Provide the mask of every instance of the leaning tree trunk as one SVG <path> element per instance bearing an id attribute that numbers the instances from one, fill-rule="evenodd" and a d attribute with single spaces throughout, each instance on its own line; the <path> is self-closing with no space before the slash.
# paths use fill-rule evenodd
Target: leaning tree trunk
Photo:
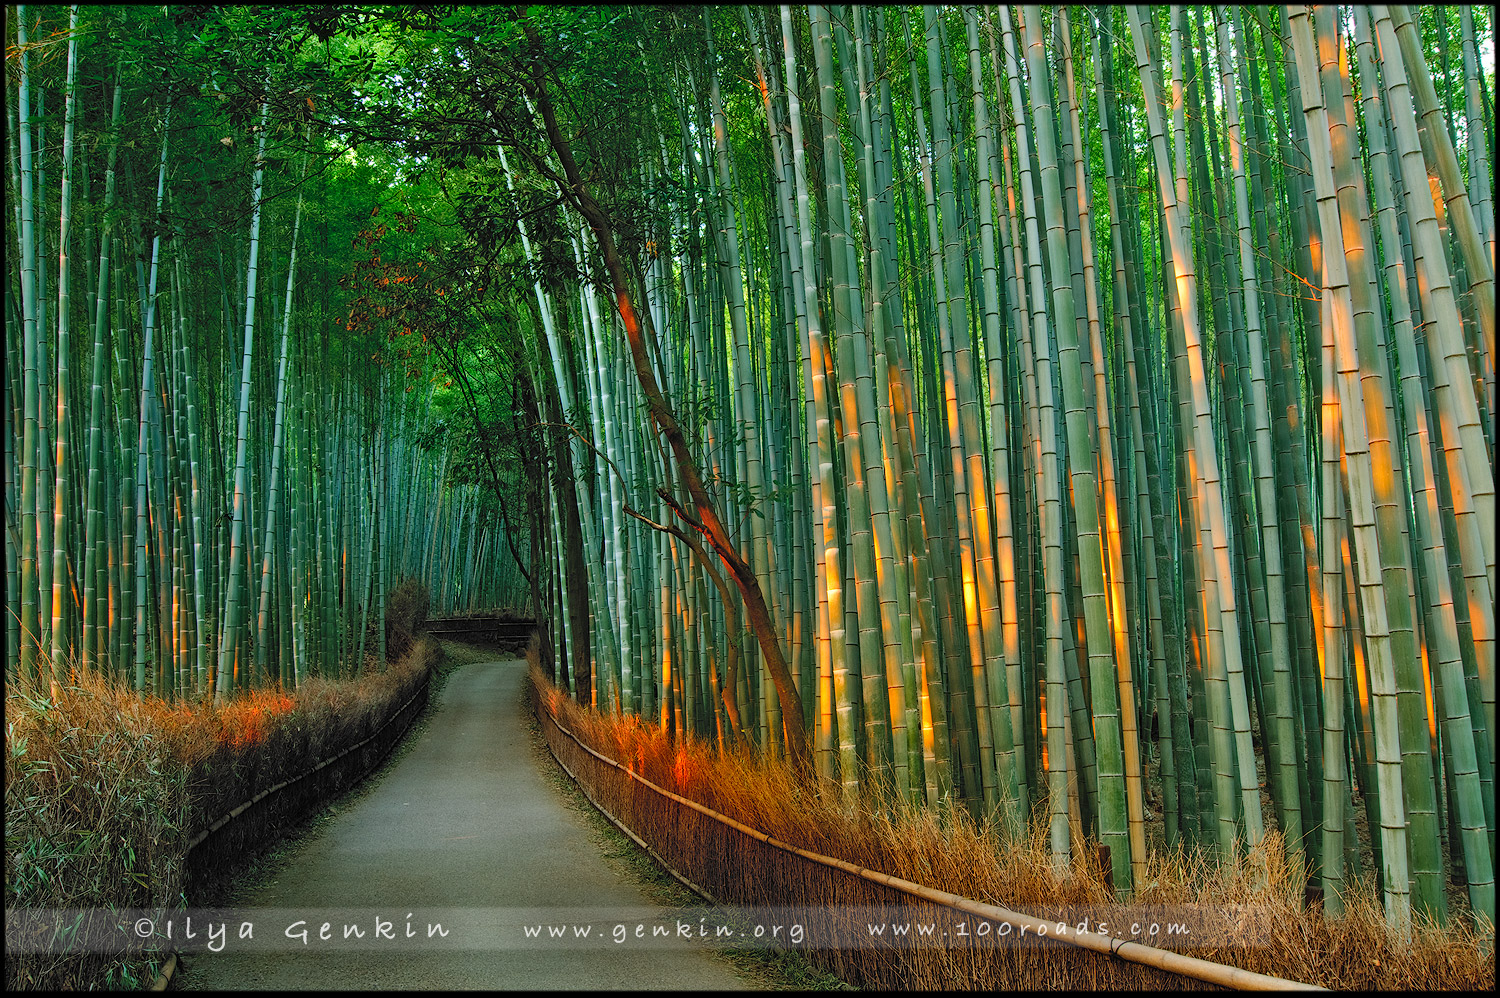
<path id="1" fill-rule="evenodd" d="M 675 511 L 691 528 L 702 534 L 727 568 L 746 605 L 746 611 L 781 701 L 784 734 L 790 757 L 805 771 L 809 761 L 799 697 L 792 681 L 770 611 L 752 568 L 734 547 L 690 451 L 686 437 L 666 397 L 662 394 L 648 354 L 647 337 L 655 338 L 648 312 L 644 328 L 637 312 L 623 266 L 616 250 L 612 225 L 606 212 L 590 193 L 558 122 L 546 87 L 545 70 L 538 61 L 527 84 L 542 116 L 549 141 L 563 168 L 565 181 L 559 186 L 591 226 L 603 257 L 611 292 L 615 299 L 630 348 L 631 358 L 652 419 L 670 447 L 697 515 L 692 515 L 678 504 Z M 541 47 L 534 26 L 524 25 L 534 50 Z"/>

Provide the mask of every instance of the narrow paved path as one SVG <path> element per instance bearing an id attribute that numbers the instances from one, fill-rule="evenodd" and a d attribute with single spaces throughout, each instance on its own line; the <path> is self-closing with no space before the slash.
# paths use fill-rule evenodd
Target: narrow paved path
<path id="1" fill-rule="evenodd" d="M 515 660 L 464 665 L 450 677 L 430 721 L 406 754 L 359 800 L 295 853 L 278 873 L 226 915 L 219 951 L 186 954 L 174 986 L 186 989 L 630 989 L 743 989 L 748 987 L 723 960 L 680 937 L 676 919 L 652 903 L 642 889 L 607 864 L 581 816 L 569 809 L 540 772 L 520 699 L 526 664 Z M 201 944 L 213 926 L 196 925 Z M 238 938 L 247 923 L 253 926 L 251 939 Z"/>

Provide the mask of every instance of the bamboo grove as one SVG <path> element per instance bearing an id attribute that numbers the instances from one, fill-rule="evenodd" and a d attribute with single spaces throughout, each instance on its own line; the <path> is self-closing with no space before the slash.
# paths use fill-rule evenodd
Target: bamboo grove
<path id="1" fill-rule="evenodd" d="M 415 576 L 451 605 L 490 605 L 526 586 L 556 679 L 583 702 L 737 751 L 781 755 L 854 807 L 962 808 L 1016 836 L 1041 821 L 1058 867 L 1099 843 L 1125 896 L 1157 847 L 1251 856 L 1273 830 L 1332 916 L 1358 879 L 1374 880 L 1393 926 L 1465 910 L 1494 919 L 1494 21 L 1486 7 L 447 7 L 399 10 L 175 8 L 112 36 L 194 46 L 188 96 L 170 100 L 98 33 L 67 31 L 61 9 L 18 10 L 7 51 L 9 124 L 6 445 L 10 672 L 63 679 L 74 663 L 180 696 L 333 668 L 380 638 L 385 589 Z"/>
<path id="2" fill-rule="evenodd" d="M 202 67 L 184 28 L 146 10 L 18 7 L 8 14 L 6 101 L 8 120 L 5 441 L 7 681 L 38 682 L 53 692 L 81 673 L 103 674 L 144 693 L 170 698 L 225 697 L 237 689 L 352 673 L 368 660 L 385 667 L 387 593 L 403 578 L 428 584 L 436 613 L 494 607 L 518 595 L 522 579 L 501 531 L 498 508 L 475 483 L 454 482 L 434 400 L 442 383 L 409 377 L 394 349 L 372 349 L 340 308 L 361 282 L 360 257 L 377 227 L 366 199 L 349 213 L 330 202 L 329 190 L 376 194 L 388 184 L 378 163 L 329 172 L 330 145 L 294 107 L 244 101 L 239 118 L 224 109 L 243 96 L 224 89 L 202 93 L 152 69 L 157 52 Z"/>
<path id="3" fill-rule="evenodd" d="M 1109 846 L 1115 889 L 1128 894 L 1153 840 L 1233 855 L 1277 830 L 1331 914 L 1354 877 L 1373 875 L 1393 925 L 1447 916 L 1450 900 L 1493 918 L 1494 566 L 1493 20 L 1476 8 L 785 7 L 654 11 L 636 35 L 612 22 L 616 65 L 648 93 L 649 114 L 614 109 L 618 79 L 578 65 L 587 19 L 523 22 L 510 37 L 525 105 L 480 161 L 500 160 L 520 252 L 538 266 L 569 251 L 586 280 L 540 277 L 512 306 L 527 339 L 545 489 L 533 502 L 539 592 L 561 681 L 584 701 L 732 748 L 800 755 L 855 803 L 961 804 L 1015 832 L 1038 815 L 1061 865 L 1089 838 Z M 602 209 L 604 184 L 646 192 L 650 207 Z"/>

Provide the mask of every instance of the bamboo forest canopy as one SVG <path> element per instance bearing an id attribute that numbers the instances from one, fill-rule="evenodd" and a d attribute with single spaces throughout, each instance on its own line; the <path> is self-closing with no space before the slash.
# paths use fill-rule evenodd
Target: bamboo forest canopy
<path id="1" fill-rule="evenodd" d="M 579 700 L 736 751 L 781 755 L 852 805 L 966 810 L 1015 836 L 1040 822 L 1058 865 L 1097 840 L 1122 896 L 1143 876 L 1148 850 L 1181 845 L 1226 857 L 1278 844 L 1337 914 L 1343 892 L 1373 881 L 1393 925 L 1468 910 L 1493 919 L 1495 564 L 1494 20 L 1487 7 L 325 7 L 17 8 L 7 27 L 7 528 L 12 672 L 112 671 L 174 696 L 319 673 L 380 640 L 398 580 L 420 579 L 443 607 L 523 605 L 538 617 L 546 667 Z"/>

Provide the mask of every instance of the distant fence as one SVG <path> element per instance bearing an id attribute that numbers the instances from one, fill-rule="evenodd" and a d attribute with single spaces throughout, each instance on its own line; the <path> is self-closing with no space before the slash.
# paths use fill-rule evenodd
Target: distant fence
<path id="1" fill-rule="evenodd" d="M 494 645 L 524 645 L 536 627 L 536 620 L 529 618 L 512 619 L 492 616 L 471 616 L 430 619 L 426 622 L 425 629 L 435 639 Z"/>

